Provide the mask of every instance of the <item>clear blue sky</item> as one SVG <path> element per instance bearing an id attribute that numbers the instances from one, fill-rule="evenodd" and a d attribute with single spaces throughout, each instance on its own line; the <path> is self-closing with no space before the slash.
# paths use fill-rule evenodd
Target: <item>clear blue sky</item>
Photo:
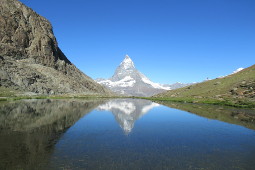
<path id="1" fill-rule="evenodd" d="M 136 68 L 146 75 L 153 81 L 161 83 L 186 82 L 195 82 L 228 74 L 240 67 L 247 67 L 255 64 L 255 0 L 71 0 L 20 0 L 41 15 L 45 17 L 52 23 L 59 45 L 62 50 L 70 60 L 74 64 L 87 75 L 93 78 L 107 78 L 113 75 L 115 69 L 127 54 L 131 57 L 135 64 Z"/>

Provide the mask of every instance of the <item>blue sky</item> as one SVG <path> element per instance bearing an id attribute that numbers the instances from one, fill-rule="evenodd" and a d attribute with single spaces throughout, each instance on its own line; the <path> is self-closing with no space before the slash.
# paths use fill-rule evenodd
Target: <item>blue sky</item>
<path id="1" fill-rule="evenodd" d="M 153 81 L 161 83 L 165 83 L 184 82 L 184 83 L 201 81 L 207 78 L 214 78 L 228 74 L 240 67 L 247 67 L 255 64 L 255 0 L 71 0 L 45 0 L 41 1 L 35 0 L 20 0 L 41 15 L 45 17 L 52 23 L 59 45 L 62 50 L 70 60 L 74 64 L 87 75 L 93 78 L 107 78 L 113 75 L 115 69 L 124 58 L 127 53 L 134 62 L 137 69 L 146 75 Z"/>

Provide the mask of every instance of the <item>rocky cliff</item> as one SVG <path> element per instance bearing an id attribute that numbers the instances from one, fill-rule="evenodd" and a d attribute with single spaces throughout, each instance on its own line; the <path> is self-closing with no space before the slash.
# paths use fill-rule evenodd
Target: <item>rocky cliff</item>
<path id="1" fill-rule="evenodd" d="M 71 63 L 59 48 L 57 41 L 53 33 L 52 27 L 49 21 L 32 10 L 17 0 L 1 0 L 0 3 L 0 78 L 0 86 L 9 87 L 23 91 L 33 92 L 41 94 L 53 94 L 76 93 L 90 94 L 97 93 L 104 94 L 109 92 L 109 91 L 84 74 Z"/>

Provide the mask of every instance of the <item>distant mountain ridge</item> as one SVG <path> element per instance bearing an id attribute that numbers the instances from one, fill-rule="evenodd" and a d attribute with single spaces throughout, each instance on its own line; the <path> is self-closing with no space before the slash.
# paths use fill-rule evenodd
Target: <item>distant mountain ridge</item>
<path id="1" fill-rule="evenodd" d="M 38 94 L 64 94 L 68 93 L 91 94 L 105 94 L 109 93 L 109 90 L 101 86 L 74 66 L 67 58 L 58 46 L 57 41 L 53 33 L 52 27 L 49 21 L 32 10 L 17 0 L 1 0 L 0 3 L 0 78 L 0 87 L 6 87 L 26 92 L 32 92 Z"/>

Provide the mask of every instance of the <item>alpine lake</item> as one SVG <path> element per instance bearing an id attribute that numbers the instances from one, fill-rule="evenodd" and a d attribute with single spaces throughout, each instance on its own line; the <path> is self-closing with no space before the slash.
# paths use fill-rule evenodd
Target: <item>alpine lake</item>
<path id="1" fill-rule="evenodd" d="M 148 100 L 134 99 L 58 99 L 39 99 L 0 102 L 0 170 L 19 169 L 30 170 L 47 169 L 59 170 L 73 169 L 102 170 L 165 170 L 169 169 L 214 170 L 243 170 L 255 169 L 255 110 L 241 109 L 212 105 L 164 102 L 156 103 Z"/>

